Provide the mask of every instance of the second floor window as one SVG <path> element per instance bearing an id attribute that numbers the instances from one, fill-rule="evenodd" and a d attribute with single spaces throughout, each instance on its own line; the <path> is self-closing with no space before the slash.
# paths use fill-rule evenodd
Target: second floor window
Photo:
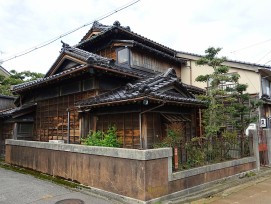
<path id="1" fill-rule="evenodd" d="M 117 51 L 117 58 L 118 64 L 128 64 L 129 62 L 129 49 L 127 48 L 123 48 L 125 49 L 121 49 Z"/>
<path id="2" fill-rule="evenodd" d="M 271 96 L 270 91 L 271 84 L 270 81 L 264 78 L 262 78 L 262 94 L 265 95 Z"/>

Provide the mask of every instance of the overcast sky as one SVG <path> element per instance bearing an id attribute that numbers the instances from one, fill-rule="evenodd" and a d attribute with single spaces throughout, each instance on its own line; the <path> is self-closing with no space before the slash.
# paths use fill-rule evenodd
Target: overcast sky
<path id="1" fill-rule="evenodd" d="M 141 0 L 140 2 L 99 22 L 108 25 L 112 25 L 115 20 L 119 20 L 122 26 L 130 26 L 131 30 L 143 36 L 174 49 L 180 51 L 189 52 L 199 54 L 204 54 L 204 50 L 210 46 L 219 47 L 223 48 L 222 54 L 230 59 L 254 63 L 267 64 L 271 65 L 271 28 L 270 24 L 271 16 L 271 0 L 265 0 L 165 0 Z M 91 22 L 108 13 L 122 6 L 131 2 L 131 0 L 45 0 L 0 0 L 0 60 L 3 60 L 19 52 L 26 50 L 58 36 L 71 30 Z M 58 39 L 57 41 L 45 47 L 24 56 L 3 63 L 2 66 L 8 70 L 14 69 L 18 71 L 28 70 L 37 72 L 46 73 L 58 56 L 62 45 Z M 92 25 L 89 25 L 61 39 L 65 42 L 71 45 L 77 44 L 89 29 Z"/>

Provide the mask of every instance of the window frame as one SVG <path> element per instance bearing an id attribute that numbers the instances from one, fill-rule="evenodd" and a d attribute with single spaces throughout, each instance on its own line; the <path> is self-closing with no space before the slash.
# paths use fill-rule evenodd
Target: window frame
<path id="1" fill-rule="evenodd" d="M 117 64 L 120 65 L 128 67 L 130 67 L 131 60 L 130 49 L 127 47 L 123 47 L 116 49 L 116 52 Z M 121 62 L 120 64 L 119 59 L 120 61 L 119 56 L 119 52 L 124 50 L 127 50 L 127 59 L 128 57 L 127 61 Z"/>

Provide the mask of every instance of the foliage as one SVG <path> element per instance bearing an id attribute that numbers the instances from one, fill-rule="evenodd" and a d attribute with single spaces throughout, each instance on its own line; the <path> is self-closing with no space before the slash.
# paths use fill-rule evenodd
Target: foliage
<path id="1" fill-rule="evenodd" d="M 196 81 L 203 82 L 210 82 L 209 86 L 207 90 L 207 94 L 198 96 L 201 99 L 207 102 L 208 107 L 203 113 L 204 136 L 214 138 L 219 136 L 224 131 L 226 136 L 231 134 L 237 136 L 236 132 L 231 131 L 238 131 L 243 138 L 244 136 L 245 130 L 250 123 L 256 121 L 257 117 L 252 117 L 252 114 L 261 103 L 259 100 L 252 100 L 249 94 L 246 93 L 247 85 L 245 84 L 240 84 L 238 81 L 240 77 L 237 73 L 229 73 L 229 68 L 223 64 L 227 58 L 223 57 L 217 57 L 222 48 L 216 48 L 210 47 L 205 51 L 206 55 L 197 61 L 197 65 L 207 65 L 211 67 L 213 71 L 205 75 L 201 75 L 196 78 Z M 234 129 L 228 130 L 227 126 L 232 126 Z"/>
<path id="2" fill-rule="evenodd" d="M 188 142 L 185 144 L 185 148 L 187 152 L 187 157 L 188 159 L 186 163 L 187 166 L 184 168 L 189 168 L 198 166 L 203 165 L 206 160 L 206 155 L 205 151 L 202 151 L 205 143 L 204 142 L 205 138 L 199 137 L 194 137 L 196 138 L 192 138 L 190 142 Z"/>
<path id="3" fill-rule="evenodd" d="M 117 130 L 115 126 L 110 126 L 106 132 L 100 131 L 101 130 L 95 131 L 90 131 L 87 138 L 82 140 L 83 142 L 83 144 L 91 146 L 97 146 L 114 147 L 120 147 L 120 143 L 117 139 L 117 134 L 116 132 Z"/>
<path id="4" fill-rule="evenodd" d="M 13 86 L 21 83 L 30 81 L 35 80 L 39 78 L 42 78 L 44 75 L 40 73 L 32 72 L 28 71 L 18 72 L 14 70 L 12 70 L 10 71 L 11 75 L 9 77 L 5 77 L 1 75 L 0 76 L 0 94 L 13 96 L 11 95 L 14 95 L 11 92 L 11 86 Z"/>
<path id="5" fill-rule="evenodd" d="M 184 141 L 184 125 L 181 123 L 176 122 L 169 124 L 167 127 L 167 135 L 160 143 L 154 144 L 154 148 L 169 147 L 173 147 L 180 146 Z"/>

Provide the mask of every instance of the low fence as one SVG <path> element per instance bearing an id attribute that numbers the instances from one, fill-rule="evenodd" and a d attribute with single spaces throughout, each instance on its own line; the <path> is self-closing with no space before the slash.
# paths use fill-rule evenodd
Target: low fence
<path id="1" fill-rule="evenodd" d="M 6 140 L 6 162 L 10 164 L 32 169 L 51 175 L 61 177 L 78 182 L 91 187 L 104 194 L 109 193 L 117 197 L 130 199 L 129 203 L 153 203 L 186 193 L 223 178 L 256 169 L 256 159 L 251 157 L 219 163 L 180 172 L 172 172 L 172 148 L 166 148 L 143 150 L 100 147 L 93 147 L 81 145 L 67 144 L 58 144 L 42 142 L 13 140 Z"/>
<path id="2" fill-rule="evenodd" d="M 237 137 L 233 135 L 228 135 L 228 137 L 224 137 L 206 138 L 200 137 L 192 138 L 192 140 L 182 144 L 176 148 L 175 147 L 174 154 L 174 171 L 179 171 L 207 165 L 227 161 L 248 157 L 252 156 L 254 155 L 253 148 L 253 135 L 251 134 L 250 136 L 242 137 Z"/>

